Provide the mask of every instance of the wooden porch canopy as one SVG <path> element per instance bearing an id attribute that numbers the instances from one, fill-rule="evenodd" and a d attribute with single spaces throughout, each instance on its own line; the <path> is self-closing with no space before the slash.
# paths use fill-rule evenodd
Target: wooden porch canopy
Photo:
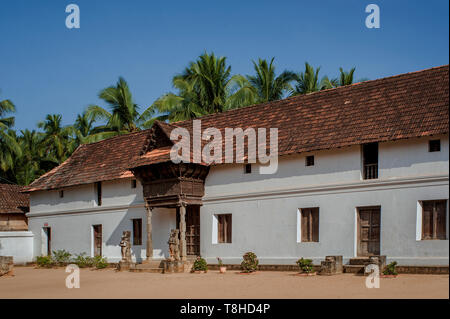
<path id="1" fill-rule="evenodd" d="M 202 198 L 204 195 L 204 181 L 209 171 L 209 167 L 198 164 L 190 163 L 182 163 L 176 164 L 172 162 L 166 162 L 133 168 L 132 171 L 143 187 L 143 194 L 147 205 L 151 207 L 177 207 L 189 205 L 202 205 Z"/>
<path id="2" fill-rule="evenodd" d="M 183 262 L 187 259 L 186 230 L 186 205 L 202 205 L 202 198 L 204 194 L 204 182 L 210 168 L 199 164 L 187 163 L 182 163 L 176 164 L 172 162 L 166 162 L 132 168 L 132 172 L 143 186 L 143 195 L 146 203 L 147 221 L 147 247 L 146 252 L 147 262 L 153 258 L 152 232 L 152 212 L 153 208 L 158 207 L 177 208 L 179 212 L 180 248 L 180 257 Z"/>
<path id="3" fill-rule="evenodd" d="M 151 260 L 153 256 L 152 233 L 152 210 L 157 207 L 176 208 L 179 212 L 180 248 L 180 254 L 181 260 L 186 260 L 186 207 L 189 205 L 202 205 L 202 199 L 204 195 L 204 185 L 205 179 L 209 171 L 209 166 L 203 164 L 189 163 L 175 163 L 170 160 L 170 153 L 173 143 L 169 137 L 170 135 L 171 125 L 166 123 L 156 122 L 152 129 L 148 139 L 138 158 L 136 158 L 134 167 L 130 168 L 131 171 L 143 186 L 143 196 L 146 204 L 147 218 L 147 260 Z"/>

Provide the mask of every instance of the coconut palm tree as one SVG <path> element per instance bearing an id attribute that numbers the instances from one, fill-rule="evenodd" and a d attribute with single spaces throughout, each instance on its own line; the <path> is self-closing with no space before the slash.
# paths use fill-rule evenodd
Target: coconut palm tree
<path id="1" fill-rule="evenodd" d="M 175 76 L 172 81 L 172 85 L 178 91 L 175 93 L 168 93 L 157 99 L 149 109 L 160 114 L 157 118 L 160 120 L 169 119 L 170 122 L 191 119 L 207 114 L 219 112 L 234 108 L 245 106 L 253 103 L 255 94 L 250 87 L 247 79 L 239 75 L 231 76 L 231 67 L 226 65 L 226 57 L 218 57 L 213 53 L 203 53 L 195 62 L 191 62 L 187 68 L 179 75 Z"/>
<path id="2" fill-rule="evenodd" d="M 351 68 L 349 72 L 344 71 L 342 67 L 340 67 L 340 71 L 339 86 L 342 86 L 349 85 L 353 84 L 354 77 L 355 67 Z"/>
<path id="3" fill-rule="evenodd" d="M 22 151 L 22 155 L 16 159 L 19 165 L 15 167 L 14 173 L 17 183 L 21 185 L 28 185 L 38 177 L 55 166 L 56 164 L 52 161 L 48 161 L 45 157 L 43 143 L 42 143 L 44 135 L 33 130 L 31 132 L 27 129 L 21 131 L 21 135 L 18 139 Z"/>
<path id="4" fill-rule="evenodd" d="M 172 83 L 174 88 L 178 89 L 178 94 L 170 93 L 164 95 L 157 99 L 151 107 L 157 110 L 162 114 L 157 119 L 162 120 L 168 119 L 171 122 L 193 119 L 208 113 L 202 108 L 199 95 L 195 89 L 194 85 L 194 81 L 190 81 L 179 77 L 174 77 Z"/>
<path id="5" fill-rule="evenodd" d="M 108 87 L 100 91 L 99 98 L 105 101 L 108 106 L 109 111 L 102 107 L 95 105 L 90 105 L 86 111 L 86 115 L 89 121 L 100 119 L 106 121 L 106 125 L 95 128 L 96 133 L 102 133 L 102 135 L 98 135 L 94 138 L 101 139 L 122 134 L 126 134 L 130 132 L 138 131 L 141 127 L 145 128 L 150 127 L 154 120 L 153 117 L 155 113 L 153 109 L 149 108 L 140 115 L 138 111 L 138 105 L 134 103 L 132 95 L 127 82 L 123 77 L 119 77 L 119 79 L 115 86 Z"/>
<path id="6" fill-rule="evenodd" d="M 76 148 L 76 142 L 71 137 L 74 133 L 73 126 L 62 126 L 62 116 L 58 114 L 48 114 L 45 120 L 38 123 L 39 128 L 43 129 L 43 137 L 42 144 L 44 148 L 44 154 L 49 160 L 53 161 L 57 164 L 60 164 L 67 159 Z"/>
<path id="7" fill-rule="evenodd" d="M 268 64 L 267 60 L 259 58 L 257 62 L 253 61 L 254 68 L 256 75 L 246 77 L 248 81 L 254 89 L 256 96 L 256 103 L 262 103 L 281 99 L 286 92 L 292 90 L 290 83 L 297 78 L 295 73 L 290 71 L 285 70 L 277 77 L 275 73 L 274 58 Z"/>
<path id="8" fill-rule="evenodd" d="M 204 54 L 200 55 L 195 62 L 191 62 L 181 75 L 176 76 L 175 79 L 182 79 L 190 82 L 197 95 L 198 102 L 204 111 L 208 113 L 212 113 L 221 112 L 225 110 L 228 88 L 231 81 L 231 66 L 227 66 L 226 61 L 226 57 L 216 57 L 214 53 L 209 54 L 205 52 Z"/>
<path id="9" fill-rule="evenodd" d="M 14 166 L 14 158 L 21 155 L 21 150 L 16 137 L 15 131 L 11 129 L 16 119 L 12 116 L 5 117 L 10 113 L 14 113 L 16 110 L 15 106 L 10 100 L 6 99 L 1 101 L 0 102 L 0 176 L 6 177 L 8 171 L 10 171 Z"/>
<path id="10" fill-rule="evenodd" d="M 17 137 L 15 131 L 10 129 L 2 130 L 0 137 L 0 176 L 7 179 L 11 181 L 15 178 L 12 173 L 16 163 L 15 159 L 22 153 L 20 149 L 19 143 L 17 141 Z M 7 139 L 4 137 L 7 136 Z"/>
<path id="11" fill-rule="evenodd" d="M 322 89 L 326 88 L 328 82 L 332 82 L 326 77 L 324 77 L 321 82 L 319 78 L 320 67 L 315 69 L 307 62 L 305 62 L 305 71 L 300 73 L 297 77 L 297 82 L 294 89 L 291 94 L 292 95 L 306 94 L 322 90 Z"/>

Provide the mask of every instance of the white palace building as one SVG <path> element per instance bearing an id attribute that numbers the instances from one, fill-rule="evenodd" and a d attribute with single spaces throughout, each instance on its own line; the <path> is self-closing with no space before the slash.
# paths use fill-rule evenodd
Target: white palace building
<path id="1" fill-rule="evenodd" d="M 172 129 L 183 128 L 192 131 L 192 121 L 169 123 L 158 122 L 150 129 L 115 137 L 95 143 L 80 146 L 69 159 L 35 181 L 24 190 L 30 194 L 30 210 L 27 214 L 29 230 L 34 238 L 31 259 L 62 248 L 73 254 L 104 255 L 112 263 L 121 259 L 120 241 L 124 230 L 132 232 L 132 257 L 136 262 L 168 258 L 168 240 L 171 229 L 180 229 L 181 258 L 202 255 L 211 264 L 220 256 L 226 264 L 239 264 L 246 251 L 256 252 L 261 264 L 281 265 L 294 264 L 299 257 L 312 258 L 316 264 L 328 255 L 342 255 L 345 262 L 354 257 L 386 254 L 388 262 L 395 260 L 401 265 L 449 265 L 448 201 L 449 197 L 449 65 L 425 70 L 369 81 L 200 117 L 202 128 L 215 127 L 222 133 L 226 128 L 278 128 L 278 170 L 272 174 L 259 174 L 261 163 L 238 162 L 233 163 L 173 162 L 170 158 L 170 151 L 175 142 L 170 139 Z"/>

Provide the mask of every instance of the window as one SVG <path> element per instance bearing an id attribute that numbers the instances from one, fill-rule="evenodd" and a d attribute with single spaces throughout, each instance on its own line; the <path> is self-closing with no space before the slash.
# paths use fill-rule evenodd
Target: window
<path id="1" fill-rule="evenodd" d="M 132 180 L 131 183 L 131 188 L 136 188 L 137 186 L 137 181 L 136 180 Z"/>
<path id="2" fill-rule="evenodd" d="M 306 159 L 306 166 L 314 166 L 314 156 L 307 156 Z"/>
<path id="3" fill-rule="evenodd" d="M 440 140 L 430 140 L 429 143 L 429 152 L 439 152 L 441 149 Z"/>
<path id="4" fill-rule="evenodd" d="M 251 164 L 245 164 L 244 169 L 244 173 L 247 174 L 251 174 L 252 169 Z"/>
<path id="5" fill-rule="evenodd" d="M 95 183 L 96 187 L 97 201 L 97 205 L 100 206 L 102 205 L 102 184 L 101 182 L 97 182 Z"/>
<path id="6" fill-rule="evenodd" d="M 142 219 L 132 219 L 133 225 L 133 245 L 142 245 Z"/>
<path id="7" fill-rule="evenodd" d="M 230 214 L 219 214 L 221 215 L 217 215 L 218 227 L 218 243 L 231 243 L 232 241 L 232 215 Z"/>
<path id="8" fill-rule="evenodd" d="M 362 146 L 363 166 L 363 179 L 377 179 L 378 177 L 378 143 L 368 143 L 370 144 L 365 144 Z"/>
<path id="9" fill-rule="evenodd" d="M 65 191 L 61 190 L 59 192 L 59 197 L 62 198 L 64 197 L 64 192 Z"/>
<path id="10" fill-rule="evenodd" d="M 42 243 L 42 255 L 47 256 L 47 255 L 51 255 L 51 227 L 46 226 L 42 228 L 42 234 L 41 232 L 42 239 L 41 237 Z"/>
<path id="11" fill-rule="evenodd" d="M 319 208 L 302 208 L 301 211 L 301 231 L 300 229 L 301 235 L 301 242 L 319 242 Z"/>
<path id="12" fill-rule="evenodd" d="M 431 201 L 422 201 L 422 240 L 434 240 L 439 239 L 446 240 L 446 207 L 447 205 L 446 200 L 435 200 Z"/>
<path id="13" fill-rule="evenodd" d="M 100 224 L 98 225 L 94 225 L 92 226 L 93 232 L 93 255 L 96 256 L 102 256 L 102 225 Z"/>

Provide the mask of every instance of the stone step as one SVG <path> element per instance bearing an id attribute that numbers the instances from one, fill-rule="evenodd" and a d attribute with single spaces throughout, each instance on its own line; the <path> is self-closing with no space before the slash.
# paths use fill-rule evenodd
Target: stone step
<path id="1" fill-rule="evenodd" d="M 138 264 L 136 264 L 135 268 L 138 269 L 148 269 L 159 268 L 163 268 L 163 265 L 162 260 L 154 260 L 150 261 L 143 261 L 142 263 Z"/>
<path id="2" fill-rule="evenodd" d="M 346 273 L 350 273 L 359 274 L 363 275 L 364 274 L 365 266 L 363 265 L 343 265 L 343 272 Z"/>
<path id="3" fill-rule="evenodd" d="M 349 264 L 352 265 L 364 265 L 362 266 L 369 264 L 370 260 L 369 257 L 358 257 L 354 258 L 350 258 L 349 260 Z"/>
<path id="4" fill-rule="evenodd" d="M 131 271 L 129 272 L 142 273 L 164 273 L 164 269 L 162 268 L 134 268 L 129 270 Z"/>

